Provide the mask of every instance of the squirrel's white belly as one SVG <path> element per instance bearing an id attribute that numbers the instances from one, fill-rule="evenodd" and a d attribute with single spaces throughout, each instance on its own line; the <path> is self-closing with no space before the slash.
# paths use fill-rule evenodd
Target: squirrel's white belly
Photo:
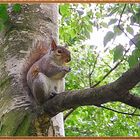
<path id="1" fill-rule="evenodd" d="M 63 78 L 59 80 L 58 80 L 47 78 L 48 83 L 48 87 L 49 91 L 55 92 L 59 93 L 64 91 L 65 87 L 65 79 Z"/>

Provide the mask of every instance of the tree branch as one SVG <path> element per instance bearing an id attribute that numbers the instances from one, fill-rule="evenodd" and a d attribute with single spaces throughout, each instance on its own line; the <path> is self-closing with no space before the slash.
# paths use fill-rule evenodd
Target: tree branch
<path id="1" fill-rule="evenodd" d="M 115 110 L 104 106 L 101 106 L 101 108 L 105 109 L 118 113 L 128 115 L 136 116 L 140 116 L 140 114 L 136 114 L 134 113 L 135 111 L 131 113 L 128 113 Z"/>
<path id="2" fill-rule="evenodd" d="M 118 25 L 120 25 L 121 19 L 126 7 L 126 4 L 125 4 L 122 11 L 120 15 L 120 17 Z"/>
<path id="3" fill-rule="evenodd" d="M 135 95 L 131 94 L 128 92 L 129 93 L 125 94 L 124 98 L 120 98 L 119 101 L 131 106 L 140 108 L 140 97 L 139 97 Z"/>
<path id="4" fill-rule="evenodd" d="M 129 94 L 129 92 L 128 91 L 134 87 L 140 80 L 140 62 L 137 66 L 132 69 L 130 69 L 126 72 L 118 79 L 115 81 L 111 83 L 100 87 L 94 88 L 90 88 L 82 90 L 72 91 L 68 91 L 61 93 L 57 95 L 53 98 L 48 101 L 44 104 L 44 111 L 50 115 L 51 117 L 67 109 L 69 109 L 81 106 L 88 105 L 94 105 L 99 106 L 102 104 L 109 102 L 116 101 L 120 101 L 134 107 L 139 108 L 140 108 L 140 97 Z"/>

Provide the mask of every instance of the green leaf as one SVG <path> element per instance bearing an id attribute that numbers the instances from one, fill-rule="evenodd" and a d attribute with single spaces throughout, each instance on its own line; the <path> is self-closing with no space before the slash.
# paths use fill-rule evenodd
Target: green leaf
<path id="1" fill-rule="evenodd" d="M 0 4 L 0 18 L 3 23 L 7 22 L 9 18 L 7 11 L 7 5 L 5 4 Z"/>
<path id="2" fill-rule="evenodd" d="M 136 42 L 136 47 L 140 49 L 140 40 L 138 40 L 137 44 Z"/>
<path id="3" fill-rule="evenodd" d="M 117 24 L 115 27 L 114 25 L 114 29 L 115 35 L 121 35 L 122 33 L 122 31 L 118 28 Z M 120 27 L 122 26 L 121 24 Z"/>
<path id="4" fill-rule="evenodd" d="M 99 12 L 96 12 L 95 14 L 97 18 L 99 18 L 103 15 Z"/>
<path id="5" fill-rule="evenodd" d="M 90 34 L 87 30 L 85 33 L 87 39 L 88 38 L 89 39 L 90 38 Z"/>
<path id="6" fill-rule="evenodd" d="M 132 29 L 130 26 L 127 26 L 126 31 L 131 34 L 133 35 L 134 33 L 133 27 Z"/>
<path id="7" fill-rule="evenodd" d="M 70 16 L 71 12 L 70 14 L 70 9 L 69 4 L 63 4 L 65 5 L 60 5 L 59 10 L 60 14 L 63 16 Z"/>
<path id="8" fill-rule="evenodd" d="M 21 11 L 21 5 L 19 4 L 14 4 L 13 7 L 14 12 L 18 12 L 17 13 Z"/>
<path id="9" fill-rule="evenodd" d="M 112 41 L 110 40 L 114 38 L 114 33 L 112 31 L 108 31 L 110 32 L 106 32 L 108 33 L 105 35 L 103 43 L 104 43 L 104 46 L 106 46 L 109 41 Z"/>
<path id="10" fill-rule="evenodd" d="M 135 38 L 132 38 L 129 42 L 130 47 L 131 46 L 136 44 L 136 46 L 139 46 L 140 44 L 139 45 L 140 38 L 140 34 L 138 34 L 133 37 Z"/>
<path id="11" fill-rule="evenodd" d="M 94 31 L 93 30 L 92 25 L 88 24 L 90 25 L 87 25 L 87 30 L 90 32 Z"/>
<path id="12" fill-rule="evenodd" d="M 136 48 L 137 49 L 133 50 L 132 55 L 135 55 L 135 57 L 140 58 L 140 49 Z"/>
<path id="13" fill-rule="evenodd" d="M 140 13 L 138 12 L 135 16 L 136 21 L 135 22 L 139 24 L 140 24 Z"/>
<path id="14" fill-rule="evenodd" d="M 7 8 L 7 4 L 0 4 L 0 14 L 3 10 L 4 12 Z"/>
<path id="15" fill-rule="evenodd" d="M 111 19 L 108 24 L 109 25 L 111 25 L 117 22 L 119 20 L 115 19 Z"/>
<path id="16" fill-rule="evenodd" d="M 119 45 L 115 47 L 114 50 L 114 62 L 115 62 L 120 59 L 122 58 L 124 49 L 122 45 Z"/>
<path id="17" fill-rule="evenodd" d="M 0 30 L 1 32 L 4 28 L 4 24 L 0 22 Z"/>
<path id="18" fill-rule="evenodd" d="M 76 32 L 75 29 L 73 29 L 69 31 L 69 34 L 72 35 L 70 36 L 74 38 L 76 36 Z"/>
<path id="19" fill-rule="evenodd" d="M 109 16 L 111 16 L 116 13 L 118 12 L 119 8 L 119 6 L 113 9 L 111 9 L 111 13 L 110 11 Z"/>
<path id="20" fill-rule="evenodd" d="M 130 68 L 134 67 L 138 62 L 138 59 L 136 55 L 131 55 L 130 57 L 129 55 L 128 61 Z"/>
<path id="21" fill-rule="evenodd" d="M 101 22 L 101 26 L 105 28 L 109 28 L 108 27 L 107 23 L 103 22 Z"/>

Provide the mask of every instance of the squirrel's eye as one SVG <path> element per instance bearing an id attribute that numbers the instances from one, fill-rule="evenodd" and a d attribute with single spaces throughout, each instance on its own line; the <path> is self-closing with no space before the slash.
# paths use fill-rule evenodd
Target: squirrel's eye
<path id="1" fill-rule="evenodd" d="M 61 53 L 62 53 L 62 50 L 59 50 L 56 52 Z"/>

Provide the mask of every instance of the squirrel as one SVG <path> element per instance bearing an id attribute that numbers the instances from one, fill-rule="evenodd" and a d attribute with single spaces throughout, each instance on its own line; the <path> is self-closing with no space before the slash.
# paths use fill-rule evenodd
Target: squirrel
<path id="1" fill-rule="evenodd" d="M 54 96 L 58 93 L 64 91 L 64 76 L 71 70 L 70 67 L 65 66 L 65 64 L 71 61 L 71 58 L 70 51 L 63 46 L 57 46 L 53 38 L 51 38 L 51 42 L 50 46 L 47 46 L 45 41 L 40 40 L 35 43 L 35 50 L 31 52 L 27 59 L 26 60 L 26 67 L 24 67 L 24 79 L 23 77 L 24 83 L 26 80 L 26 85 L 24 86 L 28 86 L 28 87 L 31 92 L 36 103 L 40 105 Z"/>

